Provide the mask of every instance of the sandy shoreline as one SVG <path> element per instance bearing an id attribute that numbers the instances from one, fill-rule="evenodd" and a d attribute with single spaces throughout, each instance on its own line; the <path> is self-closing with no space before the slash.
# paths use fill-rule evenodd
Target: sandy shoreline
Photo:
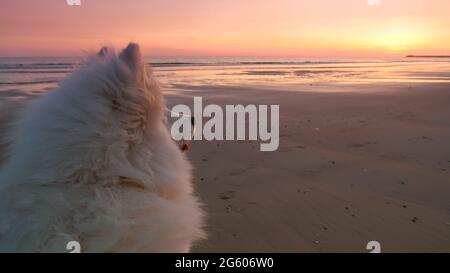
<path id="1" fill-rule="evenodd" d="M 378 87 L 374 85 L 339 86 L 349 92 L 301 92 L 265 91 L 246 88 L 222 88 L 214 87 L 192 88 L 191 95 L 201 95 L 207 103 L 280 104 L 280 147 L 277 152 L 265 153 L 259 152 L 259 142 L 208 142 L 195 143 L 190 154 L 195 166 L 195 182 L 197 190 L 208 211 L 208 227 L 209 239 L 198 244 L 194 250 L 198 252 L 365 252 L 367 241 L 376 240 L 381 243 L 383 251 L 394 252 L 450 251 L 450 142 L 450 89 L 445 84 L 409 85 L 384 84 Z M 191 98 L 169 98 L 169 101 L 191 103 Z"/>
<path id="2" fill-rule="evenodd" d="M 207 212 L 207 231 L 209 238 L 201 242 L 194 248 L 196 252 L 366 252 L 366 243 L 372 240 L 378 240 L 385 252 L 450 252 L 450 89 L 448 84 L 426 84 L 338 85 L 326 86 L 298 86 L 300 92 L 267 90 L 255 87 L 197 86 L 183 86 L 184 92 L 168 92 L 167 99 L 169 106 L 178 103 L 192 104 L 192 95 L 201 95 L 205 104 L 280 104 L 280 146 L 278 151 L 265 153 L 259 151 L 259 142 L 207 142 L 195 142 L 189 154 L 195 168 L 195 188 Z M 1 128 L 5 122 L 4 109 L 2 109 Z"/>

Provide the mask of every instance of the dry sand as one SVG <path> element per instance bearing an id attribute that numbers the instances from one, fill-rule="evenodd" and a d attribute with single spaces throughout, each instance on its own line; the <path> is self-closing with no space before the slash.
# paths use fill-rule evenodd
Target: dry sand
<path id="1" fill-rule="evenodd" d="M 195 186 L 207 212 L 207 230 L 210 237 L 196 246 L 193 251 L 200 252 L 366 252 L 366 244 L 373 240 L 379 241 L 384 252 L 450 252 L 450 87 L 444 84 L 425 85 L 383 84 L 379 85 L 351 85 L 306 87 L 320 92 L 267 91 L 240 87 L 233 88 L 213 86 L 199 88 L 191 87 L 188 95 L 202 95 L 204 103 L 231 104 L 280 104 L 280 149 L 276 152 L 260 153 L 258 142 L 195 142 L 189 155 L 195 166 Z M 171 103 L 179 102 L 192 103 L 192 97 L 168 97 Z"/>
<path id="2" fill-rule="evenodd" d="M 382 252 L 450 252 L 450 88 L 448 84 L 416 84 L 346 85 L 342 84 L 329 86 L 298 86 L 299 92 L 252 87 L 196 86 L 177 86 L 185 91 L 167 95 L 168 104 L 183 103 L 192 104 L 192 95 L 202 95 L 204 104 L 280 104 L 280 146 L 278 152 L 259 152 L 259 142 L 231 141 L 195 142 L 189 154 L 195 167 L 195 187 L 207 213 L 207 239 L 196 245 L 194 252 L 366 252 L 366 243 L 375 240 L 381 242 Z M 5 123 L 4 110 L 1 123 Z"/>

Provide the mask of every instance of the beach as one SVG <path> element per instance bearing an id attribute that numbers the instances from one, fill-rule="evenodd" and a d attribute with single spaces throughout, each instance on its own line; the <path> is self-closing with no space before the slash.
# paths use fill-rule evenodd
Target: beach
<path id="1" fill-rule="evenodd" d="M 280 146 L 277 152 L 260 153 L 258 143 L 246 142 L 207 142 L 195 143 L 189 155 L 195 165 L 195 186 L 207 210 L 208 239 L 196 246 L 196 252 L 366 252 L 366 244 L 373 240 L 380 242 L 383 252 L 448 252 L 450 248 L 449 194 L 450 190 L 450 127 L 449 88 L 445 85 L 425 85 L 408 88 L 393 85 L 376 88 L 369 86 L 370 91 L 362 94 L 351 90 L 364 87 L 351 87 L 348 93 L 312 93 L 278 92 L 255 90 L 229 90 L 223 99 L 210 98 L 213 103 L 231 103 L 236 95 L 244 103 L 252 103 L 257 96 L 259 103 L 280 103 Z"/>
<path id="2" fill-rule="evenodd" d="M 450 252 L 450 73 L 446 72 L 449 64 L 445 62 L 381 63 L 264 63 L 214 65 L 205 64 L 194 66 L 154 65 L 155 74 L 161 82 L 169 108 L 180 103 L 192 105 L 194 96 L 202 96 L 204 104 L 280 105 L 280 146 L 276 152 L 260 152 L 260 141 L 194 141 L 187 155 L 194 167 L 194 184 L 195 190 L 206 211 L 206 239 L 195 245 L 193 252 L 368 252 L 366 246 L 369 241 L 379 241 L 382 252 Z M 8 129 L 7 124 L 25 103 L 55 86 L 54 82 L 45 82 L 51 74 L 56 82 L 71 71 L 58 67 L 59 74 L 46 71 L 41 82 L 26 83 L 27 79 L 0 86 L 0 127 L 3 134 Z M 9 68 L 1 77 L 8 78 L 14 69 Z"/>

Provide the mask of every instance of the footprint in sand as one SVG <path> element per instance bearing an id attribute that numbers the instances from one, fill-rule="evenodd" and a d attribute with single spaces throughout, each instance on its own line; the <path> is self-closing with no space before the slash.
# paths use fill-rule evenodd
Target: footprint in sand
<path id="1" fill-rule="evenodd" d="M 367 142 L 363 143 L 359 143 L 353 144 L 348 147 L 352 148 L 362 148 L 368 145 L 374 145 L 378 143 L 376 142 Z"/>
<path id="2" fill-rule="evenodd" d="M 234 196 L 235 191 L 234 190 L 231 190 L 224 192 L 220 194 L 220 199 L 224 200 L 228 200 L 233 198 Z"/>
<path id="3" fill-rule="evenodd" d="M 236 176 L 242 174 L 246 172 L 246 169 L 236 169 L 228 173 L 230 176 Z"/>
<path id="4" fill-rule="evenodd" d="M 416 137 L 408 138 L 408 141 L 422 140 L 426 141 L 424 140 L 430 141 L 428 140 L 432 140 L 432 138 L 425 136 L 421 136 L 423 137 Z"/>

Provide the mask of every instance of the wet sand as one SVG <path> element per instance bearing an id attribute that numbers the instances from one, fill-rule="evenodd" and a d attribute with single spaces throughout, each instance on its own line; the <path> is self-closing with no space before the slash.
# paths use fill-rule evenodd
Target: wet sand
<path id="1" fill-rule="evenodd" d="M 195 166 L 195 184 L 197 191 L 207 210 L 207 231 L 210 237 L 196 246 L 193 251 L 201 252 L 367 252 L 366 245 L 370 240 L 380 241 L 383 252 L 450 252 L 450 86 L 445 84 L 391 84 L 365 85 L 307 86 L 321 92 L 298 92 L 241 87 L 185 87 L 185 97 L 169 96 L 170 103 L 192 103 L 192 95 L 202 95 L 204 103 L 229 104 L 280 104 L 280 146 L 278 151 L 265 153 L 259 151 L 259 142 L 233 141 L 195 142 L 189 155 Z"/>

